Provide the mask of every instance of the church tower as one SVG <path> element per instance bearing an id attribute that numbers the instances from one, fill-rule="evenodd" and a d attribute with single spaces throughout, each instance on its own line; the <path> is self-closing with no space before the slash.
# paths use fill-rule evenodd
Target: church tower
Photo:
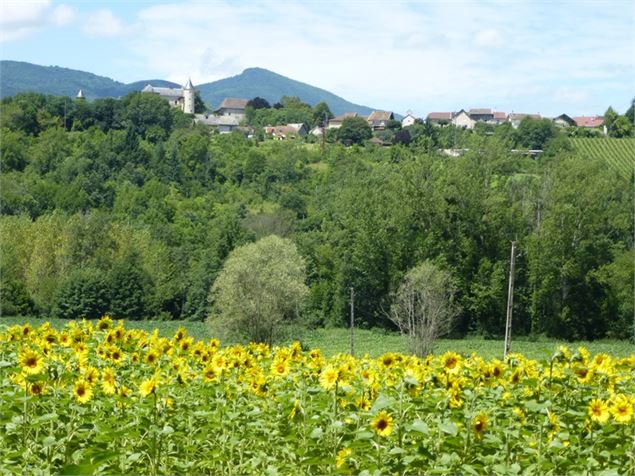
<path id="1" fill-rule="evenodd" d="M 183 106 L 183 112 L 187 114 L 195 114 L 195 90 L 192 84 L 191 79 L 188 79 L 188 81 L 184 87 L 183 90 L 184 101 Z"/>

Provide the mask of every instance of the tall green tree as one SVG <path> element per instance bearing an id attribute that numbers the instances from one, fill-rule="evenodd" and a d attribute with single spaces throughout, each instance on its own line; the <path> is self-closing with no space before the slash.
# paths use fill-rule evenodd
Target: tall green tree
<path id="1" fill-rule="evenodd" d="M 348 117 L 343 120 L 341 126 L 337 131 L 338 140 L 346 144 L 360 144 L 364 141 L 370 139 L 372 136 L 372 131 L 368 123 L 365 119 L 358 117 Z"/>
<path id="2" fill-rule="evenodd" d="M 212 324 L 219 324 L 233 334 L 241 335 L 258 342 L 272 343 L 281 324 L 286 321 L 297 317 L 306 299 L 308 292 L 305 282 L 305 265 L 294 244 L 288 240 L 272 235 L 254 243 L 237 248 L 231 253 L 211 290 L 210 296 L 218 313 L 216 318 L 211 318 Z"/>

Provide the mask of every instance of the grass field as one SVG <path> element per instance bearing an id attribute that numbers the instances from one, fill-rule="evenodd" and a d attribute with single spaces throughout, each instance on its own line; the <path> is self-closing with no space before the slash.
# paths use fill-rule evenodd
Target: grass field
<path id="1" fill-rule="evenodd" d="M 630 178 L 635 168 L 635 142 L 631 139 L 601 138 L 573 138 L 572 142 L 576 149 L 585 156 L 602 159 L 626 178 Z"/>
<path id="2" fill-rule="evenodd" d="M 565 345 L 573 349 L 579 346 L 584 346 L 592 353 L 605 353 L 620 357 L 628 356 L 635 352 L 633 344 L 627 341 L 611 340 L 603 340 L 591 342 L 568 342 L 545 339 L 529 340 L 525 337 L 520 337 L 512 343 L 512 352 L 519 352 L 532 359 L 548 359 L 559 345 Z M 294 331 L 285 344 L 298 339 L 305 348 L 320 348 L 326 356 L 350 352 L 350 331 L 342 328 Z M 354 354 L 360 356 L 367 354 L 371 357 L 377 357 L 387 352 L 407 352 L 407 346 L 398 333 L 376 330 L 355 329 Z M 466 355 L 476 352 L 485 359 L 502 358 L 503 348 L 503 341 L 478 338 L 467 338 L 465 339 L 441 339 L 436 343 L 435 353 L 440 354 L 451 351 Z M 179 327 L 184 327 L 193 338 L 201 340 L 206 340 L 214 337 L 205 323 L 184 321 L 126 321 L 126 328 L 135 328 L 151 331 L 156 328 L 162 336 L 172 336 Z M 24 317 L 1 317 L 0 328 L 4 325 L 23 324 L 28 322 L 37 327 L 47 321 L 57 330 L 63 327 L 70 321 L 62 319 L 43 319 Z"/>

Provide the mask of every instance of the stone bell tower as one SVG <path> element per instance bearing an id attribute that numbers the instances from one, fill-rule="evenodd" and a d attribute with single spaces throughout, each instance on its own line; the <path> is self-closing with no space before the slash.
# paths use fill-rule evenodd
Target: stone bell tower
<path id="1" fill-rule="evenodd" d="M 195 90 L 192 84 L 191 79 L 187 79 L 189 80 L 183 88 L 184 103 L 183 104 L 183 112 L 187 114 L 195 114 Z"/>

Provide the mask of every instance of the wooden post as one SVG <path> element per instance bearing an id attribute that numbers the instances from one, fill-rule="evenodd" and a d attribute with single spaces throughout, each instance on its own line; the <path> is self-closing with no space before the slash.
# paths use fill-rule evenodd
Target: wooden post
<path id="1" fill-rule="evenodd" d="M 510 270 L 509 278 L 508 297 L 506 319 L 504 350 L 504 360 L 511 349 L 512 314 L 513 308 L 514 274 L 515 266 L 515 248 L 516 242 L 512 240 L 511 247 Z"/>
<path id="2" fill-rule="evenodd" d="M 350 301 L 350 353 L 353 357 L 354 353 L 354 289 L 352 286 L 350 289 L 351 294 Z"/>

